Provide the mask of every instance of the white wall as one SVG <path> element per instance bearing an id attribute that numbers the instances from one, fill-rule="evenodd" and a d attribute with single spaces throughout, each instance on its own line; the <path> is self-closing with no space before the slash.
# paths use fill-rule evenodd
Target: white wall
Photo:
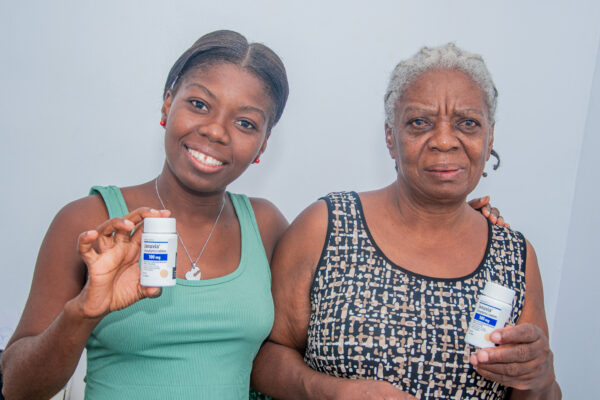
<path id="1" fill-rule="evenodd" d="M 476 194 L 491 193 L 493 201 L 516 229 L 522 230 L 537 249 L 544 281 L 549 324 L 553 328 L 558 300 L 577 292 L 575 285 L 560 287 L 567 243 L 577 242 L 584 231 L 570 227 L 577 174 L 600 33 L 600 2 L 592 1 L 521 2 L 429 1 L 330 2 L 316 1 L 288 2 L 261 0 L 251 2 L 131 1 L 6 1 L 0 8 L 1 133 L 4 142 L 0 152 L 1 209 L 5 210 L 0 241 L 3 257 L 0 268 L 0 349 L 17 322 L 28 292 L 38 246 L 54 214 L 65 203 L 86 194 L 92 184 L 129 185 L 153 179 L 163 166 L 162 131 L 158 124 L 162 85 L 173 60 L 203 33 L 222 28 L 238 30 L 251 40 L 264 42 L 281 55 L 288 69 L 291 92 L 284 118 L 275 129 L 261 164 L 253 167 L 230 189 L 272 199 L 290 220 L 308 204 L 329 191 L 344 189 L 365 190 L 384 186 L 394 178 L 393 165 L 384 147 L 382 98 L 390 71 L 397 61 L 416 52 L 420 46 L 456 41 L 459 46 L 483 54 L 500 90 L 495 145 L 502 157 L 502 167 L 482 182 Z M 593 184 L 586 200 L 599 193 Z"/>
<path id="2" fill-rule="evenodd" d="M 596 210 L 600 172 L 598 167 L 600 140 L 600 53 L 597 58 L 583 143 L 580 155 L 574 195 L 572 213 L 560 286 L 552 344 L 555 354 L 557 374 L 563 385 L 564 399 L 583 399 L 597 391 L 597 380 L 600 375 L 600 366 L 597 361 L 598 353 L 596 347 L 600 333 L 600 322 L 598 308 L 600 304 L 600 291 L 598 287 L 600 276 L 598 256 L 594 250 L 600 243 L 600 215 Z"/>

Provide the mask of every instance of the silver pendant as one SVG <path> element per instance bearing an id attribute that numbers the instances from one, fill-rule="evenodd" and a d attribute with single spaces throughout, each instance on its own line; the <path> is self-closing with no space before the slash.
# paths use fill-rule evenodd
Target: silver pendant
<path id="1" fill-rule="evenodd" d="M 187 272 L 186 272 L 185 276 L 186 280 L 200 280 L 201 278 L 201 273 L 199 268 L 194 264 L 192 265 L 192 269 Z"/>

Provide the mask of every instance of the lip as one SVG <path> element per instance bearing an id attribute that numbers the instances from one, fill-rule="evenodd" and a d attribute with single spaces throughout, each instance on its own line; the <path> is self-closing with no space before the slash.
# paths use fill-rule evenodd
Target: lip
<path id="1" fill-rule="evenodd" d="M 184 145 L 188 159 L 192 162 L 197 169 L 204 172 L 216 172 L 224 168 L 228 163 L 220 158 L 213 153 L 205 149 L 195 148 L 188 145 Z"/>
<path id="2" fill-rule="evenodd" d="M 437 164 L 429 166 L 424 170 L 428 173 L 434 176 L 443 180 L 450 180 L 454 178 L 464 171 L 464 168 L 458 165 L 454 164 Z"/>

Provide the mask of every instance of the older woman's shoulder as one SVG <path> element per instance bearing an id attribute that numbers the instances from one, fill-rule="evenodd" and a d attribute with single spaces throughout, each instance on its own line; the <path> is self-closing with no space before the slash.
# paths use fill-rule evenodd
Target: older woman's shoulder
<path id="1" fill-rule="evenodd" d="M 521 232 L 516 230 L 511 227 L 493 224 L 489 222 L 492 238 L 492 239 L 515 242 L 515 243 L 519 243 L 521 247 L 525 247 L 527 242 L 526 238 Z"/>

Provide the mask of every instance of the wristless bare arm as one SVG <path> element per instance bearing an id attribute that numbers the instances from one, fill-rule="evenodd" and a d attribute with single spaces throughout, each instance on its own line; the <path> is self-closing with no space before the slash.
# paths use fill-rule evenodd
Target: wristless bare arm
<path id="1" fill-rule="evenodd" d="M 2 355 L 3 393 L 7 399 L 38 399 L 49 398 L 64 386 L 74 371 L 83 349 L 91 333 L 102 317 L 112 310 L 124 307 L 156 291 L 156 289 L 141 289 L 122 278 L 131 274 L 121 273 L 117 279 L 107 267 L 122 271 L 133 255 L 135 234 L 130 241 L 128 231 L 134 225 L 122 219 L 108 221 L 98 227 L 105 232 L 89 231 L 81 235 L 78 234 L 98 225 L 107 218 L 106 211 L 99 198 L 90 197 L 68 204 L 53 220 L 40 249 L 29 297 L 18 326 Z M 140 220 L 150 210 L 142 210 L 131 217 Z M 91 273 L 86 274 L 86 262 Z M 113 236 L 110 231 L 121 231 Z"/>

